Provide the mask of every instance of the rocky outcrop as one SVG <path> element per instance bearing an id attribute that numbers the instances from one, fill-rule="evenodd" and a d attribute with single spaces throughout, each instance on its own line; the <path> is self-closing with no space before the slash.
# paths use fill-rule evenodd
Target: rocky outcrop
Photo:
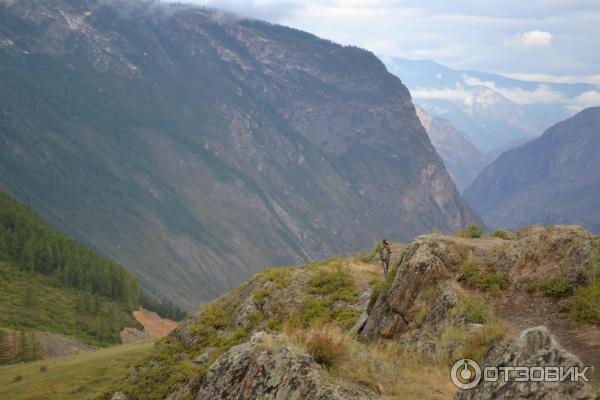
<path id="1" fill-rule="evenodd" d="M 474 388 L 469 390 L 462 390 L 455 396 L 455 400 L 493 400 L 528 399 L 561 400 L 565 399 L 582 400 L 591 400 L 596 398 L 592 391 L 591 386 L 583 381 L 573 382 L 516 382 L 512 379 L 505 383 L 503 378 L 495 382 L 488 382 L 484 381 Z M 555 367 L 579 367 L 581 372 L 584 366 L 579 358 L 564 349 L 549 332 L 545 327 L 541 326 L 523 331 L 512 346 L 505 351 L 497 358 L 485 360 L 484 365 L 503 367 L 522 366 Z"/>
<path id="2" fill-rule="evenodd" d="M 195 399 L 200 400 L 210 399 L 239 400 L 343 400 L 376 399 L 373 394 L 364 390 L 342 388 L 329 379 L 325 370 L 315 362 L 311 356 L 297 349 L 279 344 L 275 339 L 261 332 L 256 334 L 247 342 L 232 348 L 217 359 L 207 372 L 198 389 Z M 186 391 L 186 387 L 179 390 Z"/>
<path id="3" fill-rule="evenodd" d="M 448 278 L 447 274 L 450 268 L 456 268 L 461 261 L 461 257 L 453 246 L 435 236 L 423 236 L 416 239 L 402 255 L 397 272 L 389 289 L 378 298 L 372 308 L 368 319 L 362 331 L 363 335 L 370 338 L 382 337 L 389 338 L 395 338 L 408 330 L 410 322 L 413 321 L 420 308 L 417 299 L 420 294 L 430 288 L 434 288 L 443 280 Z M 441 295 L 440 304 L 435 309 L 442 313 L 447 302 L 451 302 L 452 294 Z M 429 318 L 435 321 L 441 317 L 434 313 L 430 313 Z"/>

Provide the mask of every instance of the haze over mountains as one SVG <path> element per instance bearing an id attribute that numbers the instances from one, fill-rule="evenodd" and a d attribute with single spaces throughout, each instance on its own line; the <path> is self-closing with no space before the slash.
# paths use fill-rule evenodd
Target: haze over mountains
<path id="1" fill-rule="evenodd" d="M 435 228 L 448 233 L 480 220 L 462 200 L 419 121 L 407 90 L 373 54 L 356 48 L 339 46 L 304 32 L 260 22 L 237 19 L 204 9 L 178 5 L 164 6 L 149 2 L 58 1 L 5 1 L 0 1 L 0 186 L 37 209 L 56 226 L 122 263 L 139 277 L 144 287 L 192 309 L 202 299 L 212 298 L 267 265 L 289 264 L 366 247 L 383 236 L 404 241 Z"/>
<path id="2" fill-rule="evenodd" d="M 489 227 L 519 228 L 531 224 L 578 224 L 596 232 L 600 232 L 600 173 L 600 107 L 593 107 L 585 110 L 547 130 L 542 136 L 524 145 L 506 152 L 484 170 L 471 187 L 465 191 L 465 198 L 482 216 Z"/>
<path id="3" fill-rule="evenodd" d="M 410 90 L 416 104 L 434 116 L 449 119 L 454 126 L 468 135 L 473 144 L 493 159 L 503 151 L 532 139 L 554 124 L 573 115 L 577 111 L 600 103 L 600 88 L 591 84 L 581 83 L 575 84 L 563 83 L 533 82 L 508 78 L 503 76 L 475 71 L 460 71 L 451 69 L 432 61 L 419 61 L 385 57 L 386 63 L 390 71 L 400 77 Z"/>

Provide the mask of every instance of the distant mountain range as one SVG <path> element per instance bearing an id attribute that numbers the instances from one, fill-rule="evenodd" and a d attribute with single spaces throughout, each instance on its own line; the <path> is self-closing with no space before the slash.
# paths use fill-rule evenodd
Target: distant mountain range
<path id="1" fill-rule="evenodd" d="M 480 220 L 462 199 L 418 119 L 407 88 L 373 54 L 357 48 L 340 46 L 295 29 L 231 17 L 224 13 L 186 5 L 171 5 L 150 1 L 108 2 L 99 0 L 0 1 L 0 186 L 41 212 L 54 225 L 118 261 L 136 274 L 147 291 L 193 309 L 199 301 L 214 298 L 268 265 L 296 264 L 341 252 L 365 248 L 383 237 L 404 241 L 434 229 L 450 233 Z"/>
<path id="2" fill-rule="evenodd" d="M 596 232 L 600 232 L 600 140 L 600 107 L 593 107 L 585 110 L 547 130 L 542 136 L 526 144 L 506 152 L 484 170 L 471 187 L 465 191 L 465 198 L 482 216 L 489 227 L 519 228 L 531 224 L 578 224 Z"/>
<path id="3" fill-rule="evenodd" d="M 432 61 L 419 61 L 384 57 L 388 69 L 399 77 L 410 90 L 415 103 L 434 116 L 448 119 L 460 130 L 466 133 L 470 139 L 482 152 L 487 153 L 493 158 L 504 150 L 532 139 L 557 122 L 569 117 L 583 108 L 600 104 L 600 88 L 589 83 L 563 84 L 523 81 L 502 76 L 474 71 L 460 71 L 451 69 Z"/>

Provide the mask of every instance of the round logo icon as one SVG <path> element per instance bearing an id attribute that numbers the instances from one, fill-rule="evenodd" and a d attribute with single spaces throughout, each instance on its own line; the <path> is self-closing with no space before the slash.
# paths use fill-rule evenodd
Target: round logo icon
<path id="1" fill-rule="evenodd" d="M 480 366 L 474 361 L 470 359 L 461 359 L 454 364 L 451 370 L 451 379 L 454 385 L 463 390 L 468 390 L 477 386 L 482 377 L 482 372 Z"/>

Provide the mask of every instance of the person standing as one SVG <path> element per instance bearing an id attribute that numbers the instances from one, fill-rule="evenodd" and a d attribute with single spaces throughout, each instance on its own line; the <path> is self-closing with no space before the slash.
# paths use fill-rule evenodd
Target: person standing
<path id="1" fill-rule="evenodd" d="M 379 249 L 379 253 L 380 259 L 382 263 L 384 272 L 384 276 L 387 276 L 389 270 L 389 266 L 391 254 L 391 249 L 389 243 L 386 239 L 383 239 L 382 244 L 382 245 Z"/>

